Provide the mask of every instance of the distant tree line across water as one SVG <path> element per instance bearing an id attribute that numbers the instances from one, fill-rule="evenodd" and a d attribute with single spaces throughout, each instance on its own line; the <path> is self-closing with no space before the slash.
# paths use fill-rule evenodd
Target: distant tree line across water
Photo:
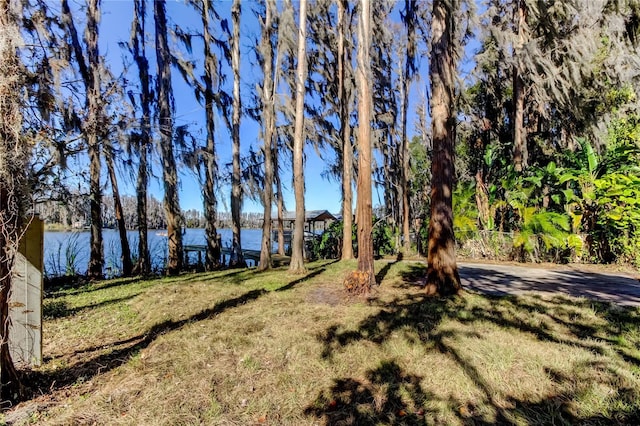
<path id="1" fill-rule="evenodd" d="M 90 224 L 90 202 L 86 195 L 70 195 L 63 201 L 51 200 L 36 204 L 36 210 L 48 230 L 76 230 L 87 229 Z M 167 223 L 162 201 L 150 195 L 147 199 L 147 223 L 148 229 L 166 229 Z M 137 200 L 136 196 L 123 195 L 120 199 L 126 228 L 130 230 L 138 230 Z M 117 228 L 114 203 L 112 197 L 103 197 L 102 222 L 104 228 Z M 206 219 L 202 212 L 196 209 L 182 210 L 185 227 L 190 228 L 204 228 L 206 224 Z M 256 229 L 261 227 L 263 214 L 254 212 L 242 212 L 240 219 L 242 227 Z M 230 212 L 218 211 L 216 227 L 221 228 L 231 228 L 232 217 Z"/>

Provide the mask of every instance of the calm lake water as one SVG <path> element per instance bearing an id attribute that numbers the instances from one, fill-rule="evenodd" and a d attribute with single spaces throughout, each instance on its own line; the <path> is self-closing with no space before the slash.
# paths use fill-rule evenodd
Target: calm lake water
<path id="1" fill-rule="evenodd" d="M 82 274 L 86 273 L 89 257 L 90 231 L 70 232 L 52 232 L 46 231 L 44 237 L 44 253 L 45 275 L 54 276 L 69 274 Z M 121 251 L 118 231 L 111 229 L 103 229 L 105 267 L 105 276 L 117 276 L 121 269 L 120 255 Z M 154 270 L 161 269 L 166 262 L 167 256 L 167 246 L 166 237 L 162 236 L 166 231 L 162 230 L 150 230 L 148 234 L 150 254 Z M 242 229 L 241 236 L 243 249 L 260 250 L 261 238 L 261 229 Z M 183 239 L 183 245 L 204 245 L 206 242 L 204 229 L 186 229 Z M 128 238 L 133 257 L 137 254 L 138 235 L 137 231 L 128 231 Z M 223 247 L 231 246 L 232 234 L 231 229 L 217 229 L 218 233 L 221 234 Z M 196 255 L 192 254 L 191 262 L 196 262 Z"/>

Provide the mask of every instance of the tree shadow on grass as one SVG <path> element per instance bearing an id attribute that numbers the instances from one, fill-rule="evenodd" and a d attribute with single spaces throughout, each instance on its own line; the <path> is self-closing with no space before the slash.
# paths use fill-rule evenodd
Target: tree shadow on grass
<path id="1" fill-rule="evenodd" d="M 184 285 L 198 282 L 205 283 L 211 280 L 223 280 L 227 283 L 238 284 L 242 283 L 246 279 L 245 276 L 251 275 L 255 271 L 245 268 L 237 268 L 233 269 L 223 269 L 212 271 L 188 273 L 183 273 L 177 276 L 161 277 L 161 284 L 173 284 Z"/>
<path id="2" fill-rule="evenodd" d="M 388 273 L 390 269 L 402 259 L 401 255 L 400 257 L 399 255 L 399 259 L 392 261 L 387 261 L 384 265 L 378 272 L 375 277 L 375 280 L 377 285 L 381 285 L 382 282 Z"/>
<path id="3" fill-rule="evenodd" d="M 33 396 L 49 393 L 72 385 L 80 380 L 86 381 L 95 376 L 112 370 L 126 363 L 134 356 L 147 347 L 161 335 L 178 330 L 187 325 L 212 318 L 228 310 L 256 300 L 271 291 L 264 289 L 257 289 L 245 293 L 237 297 L 222 301 L 187 318 L 179 320 L 167 320 L 153 326 L 143 334 L 114 342 L 108 342 L 100 346 L 77 351 L 73 354 L 91 353 L 95 351 L 113 349 L 108 352 L 68 367 L 49 372 L 31 371 L 26 372 L 22 382 L 30 388 Z M 275 290 L 280 291 L 290 290 L 297 285 L 310 279 L 322 273 L 326 268 L 320 268 Z"/>
<path id="4" fill-rule="evenodd" d="M 355 425 L 376 425 L 380 424 L 407 425 L 424 424 L 424 412 L 421 407 L 431 396 L 425 393 L 420 384 L 422 377 L 408 374 L 402 370 L 395 361 L 382 361 L 377 368 L 367 371 L 365 380 L 357 380 L 352 378 L 336 379 L 330 389 L 321 392 L 313 403 L 305 409 L 304 413 L 309 416 L 322 418 L 325 424 L 334 425 L 350 424 Z"/>
<path id="5" fill-rule="evenodd" d="M 55 300 L 47 301 L 43 304 L 43 318 L 48 319 L 56 319 L 63 318 L 74 315 L 82 311 L 86 311 L 120 303 L 130 300 L 138 296 L 142 292 L 136 292 L 130 295 L 118 298 L 111 299 L 100 302 L 82 306 L 74 307 L 69 307 L 66 301 Z"/>
<path id="6" fill-rule="evenodd" d="M 119 341 L 115 344 L 122 347 L 67 368 L 45 373 L 33 372 L 25 378 L 24 383 L 30 386 L 34 394 L 50 392 L 76 383 L 79 379 L 86 380 L 98 374 L 106 372 L 126 363 L 143 349 L 147 347 L 162 334 L 177 330 L 188 324 L 208 319 L 227 310 L 257 299 L 268 292 L 262 289 L 250 291 L 242 295 L 216 304 L 211 308 L 206 309 L 188 318 L 179 321 L 168 320 L 153 326 L 147 332 L 136 337 L 125 340 L 124 346 Z"/>
<path id="7" fill-rule="evenodd" d="M 414 263 L 407 264 L 406 269 L 402 270 L 400 274 L 402 281 L 400 285 L 401 288 L 407 288 L 424 287 L 426 280 L 425 278 L 427 273 L 427 265 L 423 263 Z"/>
<path id="8" fill-rule="evenodd" d="M 576 271 L 557 271 L 555 275 L 538 279 L 527 278 L 523 279 L 515 274 L 465 266 L 460 269 L 466 289 L 483 295 L 494 302 L 494 308 L 488 311 L 478 307 L 471 308 L 469 312 L 463 311 L 465 319 L 458 314 L 460 322 L 471 322 L 483 320 L 492 322 L 504 327 L 534 334 L 538 339 L 555 343 L 575 345 L 600 354 L 605 352 L 598 341 L 605 340 L 626 361 L 640 366 L 640 342 L 636 342 L 635 351 L 620 336 L 636 334 L 640 340 L 640 310 L 591 299 L 611 292 L 610 287 L 599 294 L 592 283 L 604 283 L 605 287 L 621 279 L 620 283 L 625 289 L 622 294 L 613 299 L 619 302 L 625 294 L 634 294 L 638 285 L 636 279 Z M 422 286 L 421 278 L 426 274 L 426 264 L 409 264 L 407 269 L 401 273 L 404 282 L 401 286 L 406 288 Z M 593 311 L 601 320 L 594 324 L 592 317 L 584 317 L 581 310 Z M 518 291 L 540 293 L 528 293 L 528 298 L 506 293 L 514 288 Z M 566 336 L 560 336 L 552 330 L 559 325 L 567 330 Z M 528 321 L 532 316 L 537 316 L 542 322 Z M 582 299 L 570 298 L 566 296 L 583 297 Z"/>
<path id="9" fill-rule="evenodd" d="M 628 333 L 625 343 L 629 352 L 640 353 L 640 323 L 637 310 L 559 297 L 546 299 L 540 297 L 494 296 L 486 298 L 489 303 L 476 303 L 469 297 L 457 297 L 449 299 L 433 299 L 417 291 L 397 297 L 388 303 L 378 302 L 379 311 L 363 320 L 353 328 L 334 324 L 317 336 L 323 346 L 321 357 L 329 360 L 346 346 L 363 341 L 381 345 L 393 335 L 402 337 L 412 344 L 419 344 L 429 351 L 437 351 L 453 361 L 480 391 L 482 398 L 473 402 L 450 399 L 435 401 L 435 397 L 420 389 L 424 402 L 415 402 L 403 392 L 400 403 L 394 403 L 392 408 L 376 405 L 374 385 L 391 390 L 398 387 L 398 381 L 391 376 L 381 374 L 379 383 L 373 380 L 369 372 L 367 382 L 354 377 L 337 378 L 331 387 L 321 391 L 315 401 L 306 409 L 305 414 L 323 419 L 327 424 L 402 424 L 425 424 L 422 418 L 399 420 L 394 416 L 398 405 L 418 406 L 416 413 L 439 416 L 428 408 L 445 405 L 464 424 L 640 424 L 640 392 L 634 387 L 618 387 L 625 381 L 617 367 L 592 364 L 575 364 L 571 374 L 549 371 L 548 375 L 558 381 L 555 393 L 530 399 L 506 394 L 496 398 L 497 383 L 489 383 L 470 355 L 459 351 L 454 342 L 461 337 L 484 338 L 473 330 L 475 324 L 492 323 L 504 330 L 526 333 L 540 341 L 577 347 L 615 359 L 623 363 L 632 371 L 638 367 L 638 358 L 623 351 L 617 343 L 622 333 Z M 581 415 L 575 408 L 576 402 L 588 395 L 592 386 L 603 386 L 617 390 L 606 413 L 590 416 Z M 423 276 L 424 266 L 409 264 L 402 286 L 414 286 L 414 278 Z M 439 327 L 445 319 L 468 325 L 471 331 L 444 330 Z M 580 309 L 596 310 L 597 319 L 588 313 L 581 316 Z M 402 372 L 400 377 L 414 377 L 410 373 Z M 393 393 L 384 398 L 394 399 Z"/>
<path id="10" fill-rule="evenodd" d="M 229 284 L 239 285 L 244 284 L 247 279 L 268 275 L 278 269 L 282 270 L 284 268 L 274 268 L 261 271 L 254 269 L 245 269 L 214 277 L 219 280 L 226 280 Z M 339 261 L 340 260 L 332 260 L 327 262 L 312 266 L 307 268 L 308 273 L 288 284 L 278 289 L 279 291 L 287 290 L 290 285 L 292 287 L 317 275 L 325 271 L 328 266 Z"/>
<path id="11" fill-rule="evenodd" d="M 309 280 L 321 274 L 326 271 L 326 267 L 320 267 L 310 272 L 306 275 L 291 282 L 283 286 L 276 289 L 277 292 L 286 291 L 291 289 L 297 285 L 304 282 Z"/>
<path id="12" fill-rule="evenodd" d="M 159 279 L 159 277 L 132 277 L 130 278 L 122 278 L 113 280 L 108 282 L 100 281 L 90 282 L 92 281 L 83 281 L 79 284 L 66 285 L 46 286 L 45 284 L 45 298 L 50 299 L 54 299 L 62 297 L 89 293 L 112 288 L 124 286 L 138 282 L 147 282 Z M 69 277 L 69 279 L 74 279 L 74 277 Z"/>
<path id="13" fill-rule="evenodd" d="M 183 284 L 199 281 L 205 282 L 211 279 L 218 279 L 231 278 L 240 275 L 255 273 L 255 270 L 245 269 L 221 269 L 221 270 L 191 273 L 183 273 L 179 275 L 173 276 L 149 275 L 151 276 L 138 276 L 126 278 L 118 278 L 107 281 L 90 281 L 84 277 L 72 276 L 74 277 L 57 277 L 56 284 L 45 284 L 45 297 L 49 299 L 54 299 L 62 297 L 89 293 L 117 287 L 121 287 L 140 282 L 148 283 L 152 281 L 157 281 L 159 285 L 163 285 L 176 283 Z M 69 283 L 63 280 L 67 279 Z"/>

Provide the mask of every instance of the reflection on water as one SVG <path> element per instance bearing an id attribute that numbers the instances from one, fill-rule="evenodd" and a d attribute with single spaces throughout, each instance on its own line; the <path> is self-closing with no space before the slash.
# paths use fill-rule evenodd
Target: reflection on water
<path id="1" fill-rule="evenodd" d="M 44 237 L 44 260 L 46 276 L 56 276 L 70 274 L 85 274 L 89 259 L 90 231 L 70 232 L 52 232 L 46 231 Z M 117 276 L 121 268 L 121 251 L 118 231 L 111 229 L 103 229 L 103 244 L 105 263 L 105 276 Z M 153 269 L 157 271 L 164 268 L 167 258 L 166 230 L 150 230 L 148 234 L 149 248 Z M 260 250 L 261 236 L 261 229 L 242 229 L 241 236 L 243 249 Z M 206 243 L 204 229 L 186 229 L 183 238 L 183 245 L 202 245 Z M 127 234 L 133 258 L 137 258 L 138 236 L 138 231 L 128 231 Z M 231 247 L 232 233 L 230 229 L 218 229 L 218 233 L 222 236 L 222 247 Z M 190 262 L 196 261 L 194 257 Z"/>

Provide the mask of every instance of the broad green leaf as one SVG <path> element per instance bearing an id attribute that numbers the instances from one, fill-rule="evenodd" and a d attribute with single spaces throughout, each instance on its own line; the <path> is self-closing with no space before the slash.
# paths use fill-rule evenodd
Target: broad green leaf
<path id="1" fill-rule="evenodd" d="M 570 248 L 574 249 L 577 256 L 581 256 L 582 255 L 583 243 L 582 239 L 579 235 L 575 234 L 570 234 L 567 238 L 567 244 Z"/>
<path id="2" fill-rule="evenodd" d="M 546 170 L 548 174 L 552 175 L 554 174 L 556 170 L 556 166 L 555 162 L 552 161 L 547 165 Z"/>
<path id="3" fill-rule="evenodd" d="M 575 198 L 576 198 L 574 193 L 573 190 L 569 189 L 565 189 L 561 191 L 564 194 L 565 200 L 568 204 L 570 202 Z"/>

